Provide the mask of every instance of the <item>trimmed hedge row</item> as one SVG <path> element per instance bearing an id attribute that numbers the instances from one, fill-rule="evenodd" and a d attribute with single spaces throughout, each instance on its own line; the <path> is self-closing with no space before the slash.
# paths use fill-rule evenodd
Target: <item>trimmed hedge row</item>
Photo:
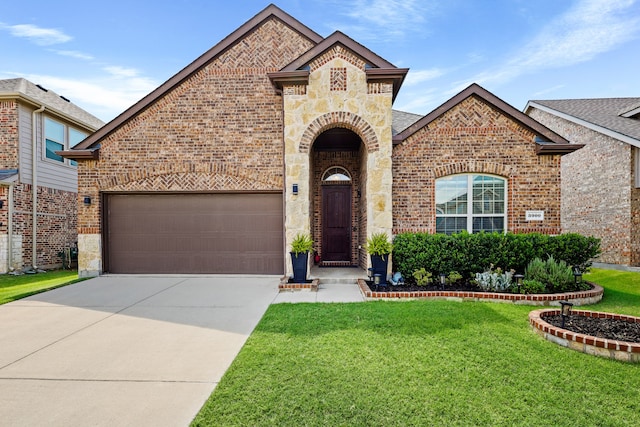
<path id="1" fill-rule="evenodd" d="M 594 258 L 600 254 L 600 239 L 570 233 L 553 236 L 536 233 L 519 234 L 507 233 L 473 233 L 463 232 L 451 235 L 420 233 L 404 233 L 396 236 L 393 243 L 393 269 L 400 272 L 407 279 L 412 277 L 413 272 L 422 268 L 435 275 L 441 272 L 449 273 L 455 270 L 466 278 L 474 277 L 475 273 L 486 271 L 492 266 L 499 267 L 506 271 L 512 269 L 522 274 L 530 261 L 537 257 L 544 260 L 551 256 L 558 260 L 564 260 L 569 266 L 579 266 L 583 273 L 590 267 Z"/>

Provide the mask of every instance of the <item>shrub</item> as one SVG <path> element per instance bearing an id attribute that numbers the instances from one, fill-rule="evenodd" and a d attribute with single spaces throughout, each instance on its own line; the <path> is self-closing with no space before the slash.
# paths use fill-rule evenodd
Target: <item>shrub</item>
<path id="1" fill-rule="evenodd" d="M 536 281 L 544 285 L 548 293 L 559 293 L 580 290 L 583 286 L 576 286 L 572 269 L 563 260 L 557 261 L 551 255 L 545 262 L 538 258 L 533 259 L 529 264 L 525 272 L 525 278 L 528 280 Z"/>
<path id="2" fill-rule="evenodd" d="M 476 273 L 476 283 L 482 290 L 494 292 L 508 292 L 512 285 L 513 270 L 504 273 L 499 267 L 493 270 L 493 264 L 490 269 L 482 273 Z"/>
<path id="3" fill-rule="evenodd" d="M 313 240 L 309 234 L 302 233 L 298 233 L 294 238 L 291 244 L 291 252 L 297 255 L 300 253 L 306 253 L 310 252 L 313 246 Z"/>
<path id="4" fill-rule="evenodd" d="M 432 274 L 433 273 L 427 272 L 424 268 L 420 268 L 422 269 L 416 270 L 413 274 L 413 276 L 418 286 L 427 286 L 431 280 Z"/>
<path id="5" fill-rule="evenodd" d="M 592 263 L 592 259 L 600 253 L 599 239 L 573 234 L 550 236 L 537 233 L 518 234 L 510 233 L 472 233 L 463 232 L 453 235 L 418 233 L 403 233 L 396 236 L 393 242 L 393 271 L 400 271 L 404 277 L 412 278 L 414 272 L 423 268 L 435 276 L 442 272 L 457 271 L 463 278 L 472 279 L 477 272 L 483 271 L 491 264 L 519 272 L 524 272 L 530 261 L 536 258 L 545 259 L 551 256 L 558 260 L 563 260 L 569 265 L 577 265 L 584 273 Z"/>
<path id="6" fill-rule="evenodd" d="M 388 237 L 386 233 L 381 232 L 372 234 L 367 240 L 366 249 L 369 254 L 372 255 L 382 256 L 390 254 L 392 252 L 393 246 Z"/>
<path id="7" fill-rule="evenodd" d="M 536 280 L 524 279 L 521 286 L 516 291 L 522 294 L 539 294 L 547 292 L 546 288 L 544 284 Z"/>

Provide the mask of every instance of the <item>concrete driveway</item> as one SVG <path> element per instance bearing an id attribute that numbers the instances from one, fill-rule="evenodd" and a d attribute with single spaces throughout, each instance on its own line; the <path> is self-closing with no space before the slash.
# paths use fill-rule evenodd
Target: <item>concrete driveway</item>
<path id="1" fill-rule="evenodd" d="M 193 419 L 239 351 L 269 305 L 277 296 L 278 277 L 192 277 L 103 276 L 0 306 L 0 426 L 186 426 Z"/>

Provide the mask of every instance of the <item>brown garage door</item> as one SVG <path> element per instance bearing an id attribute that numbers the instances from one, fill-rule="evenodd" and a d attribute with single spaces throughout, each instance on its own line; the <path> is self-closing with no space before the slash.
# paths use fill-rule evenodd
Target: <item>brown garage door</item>
<path id="1" fill-rule="evenodd" d="M 185 194 L 131 195 L 113 194 L 106 197 L 106 271 L 113 273 L 215 273 L 282 274 L 284 266 L 283 255 L 283 210 L 281 194 Z"/>

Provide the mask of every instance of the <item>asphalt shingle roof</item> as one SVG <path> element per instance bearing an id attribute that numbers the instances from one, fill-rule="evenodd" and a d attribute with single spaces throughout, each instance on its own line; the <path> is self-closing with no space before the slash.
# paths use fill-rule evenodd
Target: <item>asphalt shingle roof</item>
<path id="1" fill-rule="evenodd" d="M 595 125 L 640 141 L 640 119 L 621 116 L 623 114 L 640 107 L 640 98 L 636 97 L 634 98 L 608 98 L 586 99 L 546 100 L 535 100 L 529 102 L 541 105 Z"/>
<path id="2" fill-rule="evenodd" d="M 43 90 L 35 84 L 23 78 L 16 78 L 14 79 L 8 79 L 0 80 L 0 95 L 6 95 L 21 94 L 50 108 L 65 114 L 70 117 L 95 129 L 102 127 L 105 124 L 99 119 L 71 102 L 66 100 L 51 90 Z"/>
<path id="3" fill-rule="evenodd" d="M 422 115 L 400 111 L 398 110 L 392 110 L 392 137 L 400 133 L 419 120 L 423 117 Z"/>

